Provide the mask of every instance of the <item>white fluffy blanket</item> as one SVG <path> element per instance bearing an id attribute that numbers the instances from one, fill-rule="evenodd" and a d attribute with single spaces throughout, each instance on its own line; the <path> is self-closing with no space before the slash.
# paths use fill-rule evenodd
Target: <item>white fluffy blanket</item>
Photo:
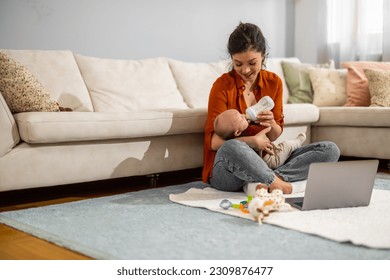
<path id="1" fill-rule="evenodd" d="M 262 222 L 310 234 L 313 234 L 339 242 L 350 242 L 356 245 L 360 245 L 375 248 L 390 248 L 390 191 L 374 189 L 371 200 L 370 205 L 366 207 L 359 207 L 323 210 L 301 211 L 294 209 L 290 211 L 278 212 L 273 212 Z M 212 188 L 199 189 L 193 188 L 181 194 L 170 194 L 170 200 L 177 203 L 189 206 L 206 208 L 212 211 L 235 216 L 252 220 L 255 222 L 250 214 L 246 214 L 236 209 L 231 208 L 227 210 L 222 209 L 219 205 L 223 199 L 229 199 L 233 204 L 247 199 L 245 193 L 235 193 L 218 191 Z"/>

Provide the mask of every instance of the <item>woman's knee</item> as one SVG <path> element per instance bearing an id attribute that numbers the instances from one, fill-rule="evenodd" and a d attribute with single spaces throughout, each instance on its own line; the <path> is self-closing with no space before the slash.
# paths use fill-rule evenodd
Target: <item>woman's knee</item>
<path id="1" fill-rule="evenodd" d="M 249 148 L 249 146 L 243 142 L 235 139 L 231 139 L 223 143 L 223 145 L 218 149 L 217 153 L 217 157 L 220 155 L 234 155 L 234 154 L 242 152 L 245 148 Z"/>
<path id="2" fill-rule="evenodd" d="M 340 156 L 340 150 L 338 146 L 333 142 L 329 141 L 324 141 L 319 143 L 324 147 L 324 156 L 325 156 L 329 159 L 326 161 L 338 161 Z"/>

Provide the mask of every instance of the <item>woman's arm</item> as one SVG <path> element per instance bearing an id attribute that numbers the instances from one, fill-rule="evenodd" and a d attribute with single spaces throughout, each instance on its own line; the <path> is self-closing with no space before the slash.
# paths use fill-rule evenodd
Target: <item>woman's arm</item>
<path id="1" fill-rule="evenodd" d="M 281 126 L 277 124 L 274 118 L 272 111 L 266 111 L 264 112 L 263 112 L 258 115 L 259 120 L 259 124 L 264 127 L 270 127 L 271 129 L 267 135 L 268 137 L 271 141 L 275 141 L 281 135 L 282 131 L 282 130 Z"/>
<path id="2" fill-rule="evenodd" d="M 213 133 L 211 140 L 211 148 L 213 151 L 217 151 L 222 145 L 226 140 L 225 140 L 220 137 L 215 133 Z"/>
<path id="3" fill-rule="evenodd" d="M 283 105 L 283 88 L 281 78 L 275 75 L 274 79 L 274 83 L 270 83 L 270 87 L 266 89 L 268 92 L 272 92 L 271 97 L 275 103 L 274 107 L 271 111 L 267 111 L 261 112 L 258 116 L 258 121 L 261 126 L 266 127 L 272 127 L 271 131 L 267 135 L 270 140 L 273 141 L 277 140 L 282 133 L 284 124 Z"/>
<path id="4" fill-rule="evenodd" d="M 271 129 L 270 131 L 267 135 L 268 137 L 272 142 L 278 139 L 282 132 L 282 130 L 280 126 L 275 122 L 273 122 L 275 123 L 271 125 Z"/>
<path id="5" fill-rule="evenodd" d="M 246 143 L 252 148 L 258 151 L 263 150 L 269 151 L 267 150 L 269 149 L 272 151 L 273 146 L 269 138 L 267 137 L 267 133 L 269 133 L 271 129 L 272 128 L 268 127 L 267 128 L 252 136 L 245 136 L 234 138 L 241 141 L 242 141 Z M 215 133 L 212 135 L 211 144 L 211 148 L 213 151 L 217 151 L 222 145 L 226 140 L 223 139 L 216 134 Z"/>

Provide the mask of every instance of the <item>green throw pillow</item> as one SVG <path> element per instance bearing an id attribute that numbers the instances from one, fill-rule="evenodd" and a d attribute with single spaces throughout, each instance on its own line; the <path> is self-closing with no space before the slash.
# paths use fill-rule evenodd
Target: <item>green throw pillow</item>
<path id="1" fill-rule="evenodd" d="M 309 73 L 309 70 L 315 68 L 334 68 L 334 63 L 331 62 L 326 64 L 314 65 L 310 64 L 289 62 L 282 61 L 282 66 L 285 79 L 290 94 L 288 98 L 287 103 L 313 103 L 313 91 Z"/>

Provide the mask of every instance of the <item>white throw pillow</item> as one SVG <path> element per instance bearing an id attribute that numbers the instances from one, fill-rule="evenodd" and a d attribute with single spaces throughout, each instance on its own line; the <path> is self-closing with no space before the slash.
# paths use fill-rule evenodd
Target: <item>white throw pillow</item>
<path id="1" fill-rule="evenodd" d="M 180 92 L 182 93 L 185 101 L 190 108 L 207 108 L 209 95 L 212 86 L 216 79 L 229 70 L 228 67 L 229 61 L 226 60 L 214 63 L 196 63 L 186 62 L 170 59 L 169 60 L 169 64 L 171 68 Z"/>
<path id="2" fill-rule="evenodd" d="M 345 104 L 347 97 L 347 69 L 335 69 L 317 68 L 313 68 L 309 70 L 310 79 L 313 89 L 313 104 L 320 107 L 329 106 L 342 106 Z"/>
<path id="3" fill-rule="evenodd" d="M 79 66 L 80 70 L 91 96 L 95 111 L 102 112 L 125 112 L 141 110 L 180 109 L 184 109 L 188 108 L 177 88 L 177 86 L 169 66 L 166 58 L 156 58 L 141 60 L 121 60 L 90 57 L 75 55 L 76 60 Z"/>
<path id="4" fill-rule="evenodd" d="M 287 103 L 313 103 L 313 89 L 312 84 L 310 79 L 309 70 L 314 68 L 318 68 L 335 69 L 334 64 L 332 60 L 327 63 L 323 64 L 297 63 L 293 63 L 285 61 L 282 62 L 282 66 L 285 79 L 286 79 L 286 83 L 289 89 L 289 95 Z"/>

